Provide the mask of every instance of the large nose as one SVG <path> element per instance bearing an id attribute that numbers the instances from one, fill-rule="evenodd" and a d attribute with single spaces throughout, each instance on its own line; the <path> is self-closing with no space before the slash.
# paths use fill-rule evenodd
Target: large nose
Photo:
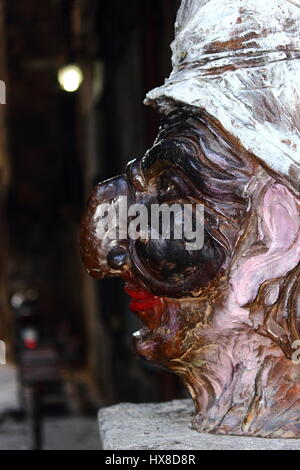
<path id="1" fill-rule="evenodd" d="M 81 251 L 84 263 L 89 274 L 98 279 L 111 276 L 120 276 L 128 274 L 130 267 L 128 252 L 127 240 L 121 237 L 120 238 L 119 227 L 116 227 L 117 221 L 114 217 L 108 219 L 108 224 L 105 235 L 100 229 L 100 225 L 103 221 L 103 213 L 100 209 L 109 205 L 112 209 L 118 215 L 119 206 L 120 200 L 129 197 L 129 192 L 126 177 L 121 175 L 97 185 L 92 192 L 83 215 L 81 222 L 81 228 L 80 239 Z M 116 236 L 111 236 L 114 232 Z"/>

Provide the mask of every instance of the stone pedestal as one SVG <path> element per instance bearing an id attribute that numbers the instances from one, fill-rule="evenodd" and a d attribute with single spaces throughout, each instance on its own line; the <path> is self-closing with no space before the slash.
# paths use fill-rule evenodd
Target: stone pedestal
<path id="1" fill-rule="evenodd" d="M 189 428 L 193 407 L 192 400 L 176 400 L 168 402 L 153 404 L 152 403 L 140 404 L 124 403 L 101 409 L 98 416 L 102 446 L 103 450 L 300 450 L 300 439 L 265 439 L 259 438 L 205 434 L 194 431 Z"/>

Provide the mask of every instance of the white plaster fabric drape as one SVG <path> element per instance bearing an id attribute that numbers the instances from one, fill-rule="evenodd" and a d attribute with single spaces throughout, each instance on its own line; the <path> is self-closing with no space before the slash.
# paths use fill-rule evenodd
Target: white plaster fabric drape
<path id="1" fill-rule="evenodd" d="M 171 45 L 173 70 L 163 86 L 154 89 L 147 94 L 145 103 L 156 106 L 163 112 L 167 112 L 182 103 L 203 109 L 210 115 L 221 123 L 225 130 L 238 139 L 245 148 L 261 160 L 265 165 L 281 175 L 296 193 L 300 194 L 300 0 L 183 0 L 177 16 L 175 27 L 175 39 Z"/>

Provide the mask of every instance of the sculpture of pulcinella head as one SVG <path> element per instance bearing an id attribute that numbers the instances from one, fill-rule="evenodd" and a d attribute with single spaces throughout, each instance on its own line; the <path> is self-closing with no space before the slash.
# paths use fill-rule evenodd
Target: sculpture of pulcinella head
<path id="1" fill-rule="evenodd" d="M 133 337 L 139 355 L 179 374 L 188 388 L 196 405 L 192 425 L 197 431 L 227 434 L 290 438 L 300 437 L 300 365 L 299 361 L 300 329 L 300 155 L 300 100 L 298 86 L 300 79 L 300 37 L 300 2 L 284 0 L 183 0 L 177 16 L 175 40 L 172 44 L 173 72 L 163 86 L 148 92 L 146 103 L 157 107 L 162 116 L 161 126 L 154 146 L 143 155 L 128 164 L 125 174 L 99 184 L 92 192 L 82 219 L 81 234 L 82 255 L 88 272 L 96 278 L 119 276 L 124 279 L 127 293 L 132 297 L 131 308 L 145 324 Z M 106 202 L 117 209 L 125 195 L 130 204 L 138 203 L 148 208 L 155 204 L 201 204 L 204 208 L 204 243 L 201 249 L 189 250 L 181 239 L 113 237 L 99 235 L 99 207 Z"/>

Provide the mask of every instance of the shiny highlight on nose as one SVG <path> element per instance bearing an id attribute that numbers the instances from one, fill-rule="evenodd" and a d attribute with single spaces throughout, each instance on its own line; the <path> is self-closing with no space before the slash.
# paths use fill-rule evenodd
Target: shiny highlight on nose
<path id="1" fill-rule="evenodd" d="M 128 254 L 125 248 L 121 247 L 116 247 L 112 249 L 111 249 L 107 256 L 107 262 L 110 267 L 117 270 L 122 268 L 124 265 L 128 264 L 129 259 L 128 258 Z"/>

